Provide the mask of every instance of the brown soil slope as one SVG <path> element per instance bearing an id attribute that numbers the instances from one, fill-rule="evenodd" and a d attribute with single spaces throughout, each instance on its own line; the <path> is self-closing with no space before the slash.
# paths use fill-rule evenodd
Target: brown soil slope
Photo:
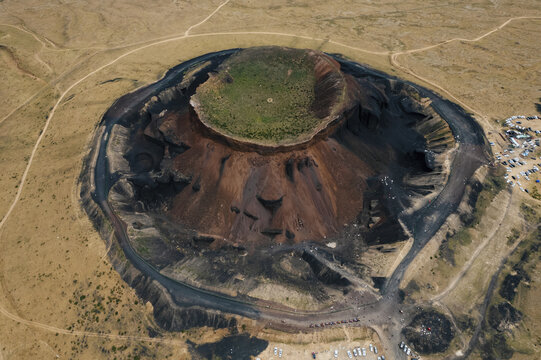
<path id="1" fill-rule="evenodd" d="M 239 137 L 225 132 L 212 126 L 199 103 L 197 93 L 191 97 L 189 110 L 161 114 L 148 125 L 145 134 L 159 142 L 165 133 L 168 140 L 189 149 L 171 160 L 168 147 L 161 167 L 170 166 L 169 171 L 186 175 L 192 179 L 192 186 L 188 186 L 174 196 L 166 213 L 177 222 L 217 240 L 212 247 L 223 245 L 223 241 L 230 242 L 249 248 L 260 241 L 272 239 L 278 242 L 299 242 L 307 240 L 322 240 L 337 233 L 361 212 L 367 177 L 374 175 L 374 171 L 359 157 L 329 136 L 342 126 L 358 105 L 361 91 L 357 82 L 349 75 L 342 73 L 337 61 L 318 51 L 263 47 L 245 50 L 232 57 L 233 61 L 251 61 L 252 57 L 270 56 L 275 53 L 301 52 L 306 54 L 304 60 L 312 66 L 315 77 L 314 100 L 309 110 L 320 122 L 316 128 L 284 143 L 270 144 Z M 228 76 L 218 76 L 227 70 L 231 59 L 220 66 L 219 75 L 213 75 L 197 89 L 218 86 L 223 79 L 233 82 Z"/>
<path id="2" fill-rule="evenodd" d="M 332 138 L 314 142 L 304 149 L 293 149 L 288 152 L 261 155 L 256 152 L 234 150 L 222 142 L 202 135 L 196 117 L 172 113 L 164 118 L 158 129 L 165 131 L 171 131 L 190 149 L 175 157 L 171 163 L 172 169 L 192 177 L 192 186 L 188 186 L 175 196 L 167 213 L 185 226 L 235 242 L 247 244 L 270 237 L 280 242 L 287 241 L 319 240 L 337 233 L 345 223 L 351 222 L 362 209 L 363 193 L 366 189 L 366 177 L 373 175 L 373 170 L 358 157 Z"/>

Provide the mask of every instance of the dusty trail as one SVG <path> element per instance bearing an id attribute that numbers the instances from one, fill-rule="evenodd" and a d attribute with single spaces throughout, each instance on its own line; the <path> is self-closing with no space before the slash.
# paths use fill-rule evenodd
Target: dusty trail
<path id="1" fill-rule="evenodd" d="M 78 69 L 82 63 L 90 59 L 95 56 L 99 52 L 94 52 L 79 61 L 71 67 L 63 72 L 53 80 L 46 85 L 45 85 L 33 94 L 29 96 L 26 100 L 15 108 L 2 118 L 0 120 L 0 124 L 1 124 L 16 112 L 27 105 L 48 88 L 53 87 L 53 86 L 59 91 L 58 87 L 58 83 L 64 78 L 72 72 Z"/>
<path id="2" fill-rule="evenodd" d="M 72 331 L 34 321 L 31 321 L 12 314 L 0 305 L 0 313 L 6 317 L 16 322 L 43 330 L 65 335 L 78 336 L 82 336 L 120 340 L 130 340 L 150 342 L 156 343 L 177 344 L 177 345 L 184 344 L 184 342 L 179 340 L 155 338 L 140 336 L 120 335 L 100 333 L 96 332 L 80 331 L 76 330 Z"/>
<path id="3" fill-rule="evenodd" d="M 81 50 L 96 49 L 105 49 L 102 47 L 96 47 L 74 48 L 60 48 L 54 43 L 43 35 L 43 40 L 33 32 L 29 30 L 23 25 L 19 26 L 11 24 L 1 23 L 0 22 L 0 26 L 4 26 L 13 28 L 22 32 L 24 32 L 30 35 L 37 41 L 42 45 L 42 49 L 45 48 L 50 51 L 56 51 L 60 52 L 65 51 Z M 16 18 L 21 21 L 23 21 L 20 18 L 12 14 L 9 14 Z"/>
<path id="4" fill-rule="evenodd" d="M 468 272 L 471 267 L 473 263 L 477 258 L 481 252 L 495 236 L 501 227 L 503 221 L 507 215 L 511 206 L 512 198 L 510 195 L 505 209 L 506 210 L 502 212 L 498 222 L 500 224 L 494 228 L 490 235 L 486 236 L 482 243 L 479 245 L 460 271 L 444 290 L 438 294 L 435 295 L 430 299 L 437 302 L 447 295 L 450 291 L 454 289 L 457 284 L 464 276 Z"/>
<path id="5" fill-rule="evenodd" d="M 447 40 L 441 42 L 436 44 L 423 47 L 415 49 L 403 51 L 395 54 L 396 55 L 410 54 L 427 50 L 456 41 L 469 42 L 476 42 L 483 39 L 488 36 L 502 29 L 510 23 L 517 20 L 527 19 L 536 20 L 541 20 L 541 16 L 520 16 L 518 17 L 514 17 L 509 19 L 500 25 L 485 33 L 477 37 L 472 39 L 458 38 L 454 38 Z"/>
<path id="6" fill-rule="evenodd" d="M 28 99 L 14 109 L 1 119 L 0 120 L 0 124 L 1 124 L 13 114 L 25 106 L 31 101 L 39 94 L 45 89 L 46 89 L 48 85 L 45 85 L 39 90 L 35 93 L 31 95 Z"/>
<path id="7" fill-rule="evenodd" d="M 10 24 L 0 24 L 0 26 L 4 26 L 13 28 L 20 31 L 28 34 L 31 36 L 44 47 L 45 47 L 49 48 L 46 43 L 42 40 L 34 33 L 24 28 L 24 26 L 19 27 L 19 26 L 14 25 Z M 56 45 L 54 48 L 50 48 L 52 49 L 56 49 Z"/>
<path id="8" fill-rule="evenodd" d="M 226 0 L 221 4 L 203 20 L 196 24 L 192 25 L 185 31 L 184 36 L 188 36 L 191 30 L 203 24 L 207 21 L 213 16 L 224 6 L 228 4 L 230 0 Z"/>
<path id="9" fill-rule="evenodd" d="M 39 53 L 35 53 L 37 54 L 34 54 L 34 58 L 41 64 L 46 67 L 48 72 L 51 73 L 53 72 L 53 69 L 44 61 L 43 61 L 39 55 Z"/>
<path id="10" fill-rule="evenodd" d="M 502 29 L 513 21 L 525 19 L 536 20 L 541 20 L 541 17 L 537 16 L 522 16 L 518 17 L 514 17 L 509 19 L 500 25 L 485 33 L 473 39 L 458 38 L 454 38 L 432 45 L 423 47 L 389 54 L 390 58 L 389 59 L 391 64 L 397 68 L 428 84 L 441 91 L 451 98 L 456 102 L 466 109 L 480 117 L 488 128 L 493 129 L 493 125 L 487 120 L 485 115 L 481 112 L 473 108 L 469 105 L 463 102 L 446 89 L 438 84 L 416 73 L 412 70 L 400 64 L 398 60 L 398 56 L 402 55 L 415 53 L 435 48 L 455 41 L 472 42 L 476 42 Z"/>
<path id="11" fill-rule="evenodd" d="M 541 17 L 513 17 L 497 27 L 474 39 L 467 39 L 455 38 L 426 47 L 395 53 L 368 50 L 344 44 L 333 40 L 329 40 L 307 36 L 276 32 L 247 31 L 243 32 L 218 32 L 202 34 L 190 35 L 190 31 L 206 22 L 230 1 L 226 0 L 208 16 L 200 22 L 189 27 L 184 34 L 152 42 L 128 51 L 84 76 L 72 84 L 62 92 L 49 114 L 41 133 L 36 142 L 20 182 L 18 190 L 7 212 L 0 222 L 0 234 L 21 196 L 27 176 L 41 142 L 57 109 L 62 101 L 71 90 L 87 79 L 105 68 L 138 51 L 157 45 L 192 37 L 218 36 L 225 35 L 276 35 L 318 41 L 325 41 L 349 49 L 374 55 L 389 56 L 392 65 L 402 70 L 442 91 L 465 108 L 478 114 L 480 113 L 458 99 L 442 87 L 429 80 L 418 75 L 398 63 L 397 59 L 399 55 L 423 51 L 455 41 L 462 41 L 473 42 L 478 41 L 501 29 L 514 20 L 523 19 L 541 19 Z M 14 321 L 43 330 L 67 335 L 97 337 L 120 340 L 130 340 L 171 343 L 183 343 L 182 341 L 166 340 L 154 338 L 122 335 L 105 334 L 81 331 L 70 331 L 34 321 L 27 320 L 11 313 L 0 304 L 0 314 Z M 15 112 L 29 103 L 39 93 L 36 93 L 0 120 L 0 124 Z M 47 41 L 53 48 L 47 46 L 47 44 L 34 34 L 24 29 L 19 28 L 13 25 L 8 25 L 30 34 L 45 47 L 58 50 L 55 45 Z"/>
<path id="12" fill-rule="evenodd" d="M 44 61 L 43 60 L 39 55 L 45 47 L 51 50 L 59 50 L 57 49 L 48 47 L 46 43 L 39 38 L 36 34 L 28 30 L 23 27 L 19 27 L 14 25 L 6 24 L 0 24 L 1 26 L 5 26 L 13 28 L 25 33 L 29 34 L 31 36 L 38 42 L 41 44 L 41 48 L 38 52 L 34 54 L 34 58 L 41 64 L 46 67 L 47 71 L 51 74 L 53 72 L 52 68 Z"/>
<path id="13" fill-rule="evenodd" d="M 519 247 L 522 241 L 517 241 L 513 247 L 505 255 L 500 262 L 498 269 L 493 273 L 483 302 L 481 305 L 479 312 L 479 321 L 469 342 L 462 356 L 453 356 L 449 359 L 459 359 L 463 360 L 468 359 L 470 355 L 475 349 L 476 345 L 479 340 L 479 335 L 481 335 L 482 328 L 488 307 L 494 295 L 494 291 L 496 287 L 498 279 L 508 260 Z M 534 229 L 536 228 L 541 224 L 539 223 L 531 227 Z M 526 234 L 530 235 L 533 231 L 533 229 Z"/>
<path id="14" fill-rule="evenodd" d="M 40 145 L 45 135 L 56 110 L 69 92 L 82 82 L 98 72 L 127 56 L 137 51 L 156 45 L 185 38 L 189 36 L 187 33 L 194 28 L 201 25 L 208 20 L 223 6 L 231 0 L 227 0 L 222 4 L 206 18 L 194 26 L 191 26 L 183 36 L 159 41 L 133 49 L 123 54 L 106 64 L 89 73 L 75 82 L 62 92 L 49 114 L 45 124 L 33 148 L 24 172 L 19 183 L 18 190 L 13 201 L 5 215 L 0 222 L 0 236 L 6 223 L 18 202 L 20 198 L 30 169 Z M 120 340 L 131 340 L 181 344 L 182 342 L 171 340 L 165 340 L 154 338 L 122 335 L 104 334 L 82 331 L 70 331 L 34 321 L 27 320 L 11 313 L 0 303 L 0 313 L 11 320 L 30 326 L 44 330 L 61 334 L 79 336 L 99 337 L 104 338 Z M 0 123 L 7 119 L 10 115 L 33 99 L 39 92 L 30 97 L 25 103 L 14 110 L 0 121 Z M 43 42 L 36 36 L 35 38 L 45 46 Z"/>
<path id="15" fill-rule="evenodd" d="M 215 32 L 190 35 L 188 34 L 194 28 L 203 24 L 223 6 L 231 0 L 228 0 L 222 4 L 210 15 L 200 23 L 192 26 L 182 35 L 176 35 L 156 38 L 150 42 L 138 42 L 107 49 L 107 50 L 120 49 L 138 45 L 145 44 L 145 46 L 134 50 L 136 51 L 146 47 L 158 44 L 165 42 L 178 40 L 191 37 L 222 36 L 233 35 L 271 35 L 296 38 L 315 41 L 326 42 L 353 50 L 373 55 L 390 56 L 390 61 L 392 65 L 439 89 L 448 95 L 465 108 L 477 114 L 481 114 L 458 99 L 445 89 L 429 80 L 414 73 L 409 69 L 399 64 L 396 58 L 400 55 L 423 51 L 443 45 L 453 41 L 462 41 L 473 42 L 478 41 L 501 29 L 513 21 L 521 19 L 541 19 L 541 17 L 517 17 L 511 18 L 499 26 L 476 38 L 472 39 L 454 38 L 432 45 L 400 52 L 382 51 L 374 51 L 349 45 L 333 40 L 281 32 L 248 31 L 234 32 Z M 36 93 L 26 101 L 0 120 L 1 123 L 15 112 L 26 105 L 38 94 Z M 9 26 L 29 33 L 41 43 L 44 44 L 35 34 L 10 24 L 0 24 L 4 26 Z M 57 46 L 51 43 L 55 48 Z"/>
<path id="16" fill-rule="evenodd" d="M 53 348 L 46 342 L 42 340 L 38 341 L 43 344 L 47 349 L 49 349 L 52 354 L 57 358 L 59 358 L 59 354 L 55 352 Z"/>
<path id="17" fill-rule="evenodd" d="M 28 161 L 28 163 L 23 174 L 15 197 L 11 205 L 3 218 L 0 222 L 0 231 L 11 214 L 19 199 L 24 188 L 24 184 L 30 168 L 40 144 L 58 107 L 67 94 L 78 85 L 93 75 L 110 66 L 127 56 L 131 55 L 131 54 L 149 47 L 177 40 L 188 37 L 190 35 L 183 35 L 176 38 L 174 38 L 158 41 L 154 43 L 145 45 L 131 50 L 119 56 L 106 64 L 99 67 L 78 80 L 61 93 L 58 99 L 48 115 L 47 120 L 34 146 Z M 204 21 L 197 24 L 198 26 L 204 23 Z M 213 16 L 216 12 L 215 10 L 212 14 Z M 209 19 L 211 17 L 207 17 L 205 21 Z M 231 0 L 227 0 L 226 3 L 230 1 Z M 222 4 L 218 7 L 221 8 Z"/>

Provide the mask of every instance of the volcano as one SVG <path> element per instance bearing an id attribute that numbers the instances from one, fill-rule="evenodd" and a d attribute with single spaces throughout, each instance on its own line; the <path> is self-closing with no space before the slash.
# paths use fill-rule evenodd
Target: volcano
<path id="1" fill-rule="evenodd" d="M 307 292 L 324 302 L 332 297 L 333 289 L 355 287 L 366 281 L 362 255 L 367 245 L 398 242 L 409 237 L 400 222 L 400 215 L 414 211 L 440 191 L 447 179 L 449 158 L 455 143 L 449 126 L 416 90 L 405 82 L 373 75 L 357 64 L 318 51 L 277 47 L 258 47 L 215 53 L 192 62 L 143 104 L 138 114 L 113 128 L 107 152 L 111 174 L 115 174 L 115 182 L 109 194 L 109 201 L 128 226 L 133 246 L 143 258 L 169 276 L 198 286 L 251 295 L 264 283 L 281 283 Z"/>
<path id="2" fill-rule="evenodd" d="M 168 216 L 177 222 L 211 236 L 217 240 L 216 244 L 231 242 L 250 248 L 270 238 L 276 242 L 300 242 L 308 240 L 320 240 L 338 233 L 345 223 L 351 223 L 362 209 L 367 177 L 374 175 L 374 170 L 362 159 L 329 135 L 337 130 L 355 110 L 360 91 L 359 86 L 352 77 L 342 73 L 339 64 L 328 56 L 318 52 L 289 49 L 256 48 L 244 51 L 227 60 L 208 80 L 200 85 L 190 100 L 191 106 L 182 113 L 168 112 L 154 119 L 146 128 L 146 135 L 158 142 L 164 142 L 170 163 L 166 171 L 182 173 L 193 179 L 193 184 L 173 197 L 165 210 Z M 172 144 L 190 149 L 173 158 L 166 139 L 174 139 Z M 243 74 L 248 66 L 264 73 L 255 78 L 241 79 L 255 74 Z M 205 101 L 206 107 L 200 105 L 203 92 L 212 92 Z M 245 89 L 246 93 L 238 97 L 231 93 Z M 301 72 L 301 78 L 294 81 L 295 72 Z M 236 133 L 225 129 L 237 129 Z M 233 86 L 241 88 L 229 90 Z"/>

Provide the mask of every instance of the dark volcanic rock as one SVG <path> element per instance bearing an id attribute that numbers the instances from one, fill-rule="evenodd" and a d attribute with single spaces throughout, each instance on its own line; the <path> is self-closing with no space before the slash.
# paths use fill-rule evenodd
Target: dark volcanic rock
<path id="1" fill-rule="evenodd" d="M 273 237 L 279 235 L 280 235 L 284 232 L 283 231 L 282 229 L 278 229 L 266 228 L 268 229 L 263 229 L 261 232 L 262 234 Z"/>
<path id="2" fill-rule="evenodd" d="M 282 202 L 283 196 L 277 199 L 265 199 L 259 195 L 255 197 L 257 198 L 257 200 L 266 208 L 272 211 L 274 211 L 278 209 L 282 204 Z"/>
<path id="3" fill-rule="evenodd" d="M 522 281 L 530 281 L 529 275 L 522 267 L 520 263 L 513 267 L 514 271 L 506 276 L 503 281 L 499 291 L 500 295 L 507 300 L 511 302 L 513 301 L 515 297 L 517 292 L 517 288 Z"/>
<path id="4" fill-rule="evenodd" d="M 214 359 L 247 360 L 252 359 L 268 347 L 268 342 L 264 340 L 253 337 L 248 334 L 240 334 L 226 337 L 219 341 L 214 343 L 208 343 L 195 346 L 196 355 L 200 356 L 203 359 Z"/>
<path id="5" fill-rule="evenodd" d="M 302 259 L 306 261 L 310 266 L 312 270 L 319 280 L 329 285 L 334 285 L 343 287 L 348 286 L 352 283 L 340 274 L 330 268 L 324 263 L 310 253 L 305 251 L 302 255 Z"/>
<path id="6" fill-rule="evenodd" d="M 501 332 L 502 331 L 510 330 L 515 327 L 521 321 L 522 317 L 522 313 L 518 310 L 513 307 L 509 302 L 503 302 L 496 305 L 492 305 L 489 309 L 487 318 L 489 323 L 491 327 Z"/>
<path id="7" fill-rule="evenodd" d="M 419 313 L 412 321 L 403 331 L 405 337 L 415 350 L 422 354 L 428 354 L 444 352 L 449 346 L 455 335 L 450 321 L 442 314 L 434 310 L 430 310 Z"/>
<path id="8" fill-rule="evenodd" d="M 227 317 L 217 312 L 208 310 L 195 306 L 181 307 L 175 304 L 167 293 L 160 285 L 155 282 L 151 281 L 145 276 L 138 273 L 127 272 L 123 278 L 127 281 L 130 286 L 134 288 L 139 296 L 151 302 L 153 306 L 155 319 L 159 326 L 170 331 L 179 331 L 189 329 L 195 327 L 207 326 L 217 328 L 232 328 L 236 327 L 236 319 Z"/>

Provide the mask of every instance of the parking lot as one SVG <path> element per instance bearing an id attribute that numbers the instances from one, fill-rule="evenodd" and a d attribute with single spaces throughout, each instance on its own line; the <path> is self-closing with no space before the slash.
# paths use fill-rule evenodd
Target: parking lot
<path id="1" fill-rule="evenodd" d="M 306 351 L 302 355 L 290 347 L 286 344 L 270 344 L 268 348 L 255 359 L 264 360 L 291 359 L 321 359 L 325 360 L 344 359 L 356 359 L 379 360 L 390 360 L 381 350 L 380 345 L 375 343 L 355 341 L 347 344 L 341 343 L 337 343 L 322 349 L 315 345 L 313 349 Z"/>
<path id="2" fill-rule="evenodd" d="M 504 120 L 504 126 L 500 133 L 498 133 L 496 139 L 492 139 L 490 145 L 498 149 L 494 154 L 498 162 L 506 168 L 506 173 L 504 176 L 507 182 L 510 186 L 533 196 L 538 196 L 541 183 L 539 173 L 541 166 L 541 118 L 536 115 L 534 116 L 514 115 Z"/>

